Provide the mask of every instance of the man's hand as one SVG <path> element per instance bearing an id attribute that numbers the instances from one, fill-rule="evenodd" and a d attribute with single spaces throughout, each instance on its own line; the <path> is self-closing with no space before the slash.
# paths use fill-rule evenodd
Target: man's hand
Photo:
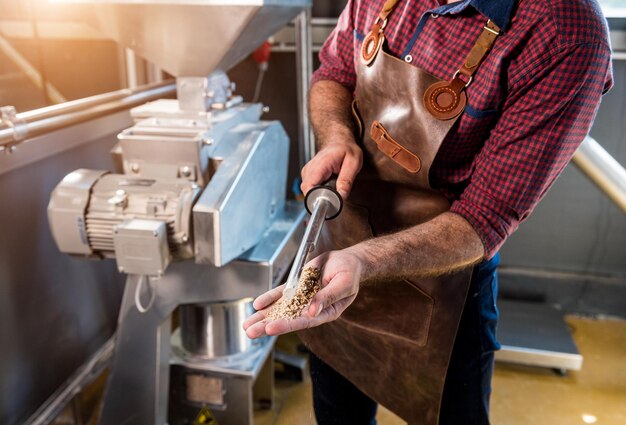
<path id="1" fill-rule="evenodd" d="M 326 143 L 313 159 L 304 166 L 301 172 L 302 179 L 301 190 L 305 194 L 315 186 L 323 183 L 330 179 L 332 175 L 337 175 L 336 189 L 344 199 L 347 199 L 351 190 L 353 183 L 362 165 L 362 151 L 355 142 L 353 137 L 351 136 L 337 137 L 336 141 Z"/>
<path id="2" fill-rule="evenodd" d="M 316 294 L 308 308 L 304 310 L 301 317 L 291 320 L 280 319 L 272 321 L 266 318 L 266 309 L 281 298 L 284 284 L 258 297 L 254 302 L 254 306 L 258 311 L 247 319 L 243 325 L 248 337 L 257 338 L 267 335 L 278 335 L 317 326 L 337 319 L 349 305 L 353 302 L 357 295 L 364 267 L 362 260 L 349 249 L 338 251 L 332 251 L 321 255 L 308 263 L 307 267 L 317 267 L 322 270 L 321 283 L 322 289 Z"/>
<path id="3" fill-rule="evenodd" d="M 338 83 L 331 81 L 320 81 L 312 85 L 310 92 L 310 115 L 318 149 L 318 153 L 302 170 L 302 181 L 301 190 L 305 194 L 314 186 L 321 184 L 330 179 L 332 175 L 337 175 L 337 190 L 343 198 L 348 198 L 354 180 L 362 165 L 362 152 L 355 140 L 354 136 L 355 126 L 351 110 L 351 104 L 353 99 L 352 92 Z"/>
<path id="4" fill-rule="evenodd" d="M 265 309 L 281 298 L 283 286 L 276 288 L 258 297 L 253 305 L 258 311 L 244 322 L 244 328 L 249 338 L 256 338 L 266 335 L 277 335 L 320 325 L 337 319 L 355 299 L 362 281 L 379 281 L 402 278 L 407 276 L 420 277 L 438 276 L 465 268 L 477 263 L 484 258 L 484 250 L 481 240 L 469 222 L 460 216 L 452 213 L 444 213 L 427 222 L 395 233 L 366 240 L 343 250 L 324 253 L 307 264 L 322 269 L 321 284 L 322 288 L 313 299 L 310 306 L 302 313 L 302 317 L 292 320 L 267 320 Z"/>

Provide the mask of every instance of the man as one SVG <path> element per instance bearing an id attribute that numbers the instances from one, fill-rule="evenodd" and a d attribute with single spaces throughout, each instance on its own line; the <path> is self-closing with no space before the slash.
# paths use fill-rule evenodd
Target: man
<path id="1" fill-rule="evenodd" d="M 330 222 L 318 257 L 309 264 L 322 268 L 322 288 L 300 319 L 267 321 L 261 310 L 244 324 L 251 338 L 307 329 L 299 334 L 312 351 L 311 366 L 316 417 L 319 424 L 375 424 L 376 399 L 412 424 L 487 424 L 495 338 L 498 249 L 540 201 L 572 156 L 592 124 L 602 93 L 611 87 L 610 52 L 606 25 L 595 0 L 469 0 L 459 1 L 411 0 L 350 0 L 320 54 L 321 66 L 314 76 L 310 97 L 310 112 L 319 152 L 302 170 L 303 193 L 337 175 L 337 189 L 347 202 L 339 218 Z M 259 311 L 281 297 L 281 286 L 256 299 L 255 306 Z"/>

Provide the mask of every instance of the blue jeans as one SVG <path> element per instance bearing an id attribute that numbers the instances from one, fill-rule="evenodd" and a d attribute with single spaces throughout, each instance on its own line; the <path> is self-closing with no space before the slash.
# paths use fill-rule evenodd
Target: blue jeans
<path id="1" fill-rule="evenodd" d="M 489 425 L 489 402 L 491 391 L 491 380 L 493 372 L 494 351 L 500 348 L 495 336 L 498 314 L 495 302 L 497 295 L 497 276 L 496 269 L 499 262 L 499 254 L 492 259 L 475 267 L 468 295 L 457 334 L 445 383 L 439 425 Z M 310 365 L 313 388 L 313 401 L 315 414 L 318 425 L 376 425 L 376 402 L 357 389 L 354 385 L 311 353 Z"/>

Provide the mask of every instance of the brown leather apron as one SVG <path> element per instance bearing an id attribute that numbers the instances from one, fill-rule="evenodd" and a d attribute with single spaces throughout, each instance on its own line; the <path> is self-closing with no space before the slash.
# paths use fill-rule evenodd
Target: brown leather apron
<path id="1" fill-rule="evenodd" d="M 357 89 L 353 109 L 360 131 L 358 139 L 364 154 L 364 165 L 356 180 L 351 194 L 339 218 L 327 222 L 319 246 L 320 251 L 346 248 L 373 236 L 401 230 L 427 221 L 450 209 L 445 197 L 430 187 L 428 176 L 430 168 L 442 142 L 464 109 L 468 82 L 497 37 L 499 29 L 489 21 L 463 66 L 450 81 L 442 81 L 422 70 L 384 52 L 384 27 L 398 0 L 388 0 L 363 43 L 361 61 L 357 69 Z M 312 352 L 352 382 L 362 391 L 412 424 L 434 425 L 438 422 L 439 410 L 448 364 L 469 286 L 472 269 L 437 278 L 422 278 L 362 283 L 356 300 L 336 321 L 298 333 Z"/>

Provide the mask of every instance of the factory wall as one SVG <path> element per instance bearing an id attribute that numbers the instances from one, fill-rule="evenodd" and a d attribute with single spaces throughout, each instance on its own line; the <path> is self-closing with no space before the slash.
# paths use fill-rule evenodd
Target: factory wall
<path id="1" fill-rule="evenodd" d="M 116 140 L 117 129 L 111 128 L 111 134 L 78 147 L 0 175 L 0 224 L 0 348 L 0 425 L 20 425 L 92 354 L 114 333 L 123 286 L 123 277 L 117 272 L 114 262 L 73 258 L 58 251 L 49 230 L 46 209 L 52 190 L 65 175 L 78 168 L 112 169 L 113 165 L 108 152 Z M 47 149 L 41 142 L 40 149 Z"/>

